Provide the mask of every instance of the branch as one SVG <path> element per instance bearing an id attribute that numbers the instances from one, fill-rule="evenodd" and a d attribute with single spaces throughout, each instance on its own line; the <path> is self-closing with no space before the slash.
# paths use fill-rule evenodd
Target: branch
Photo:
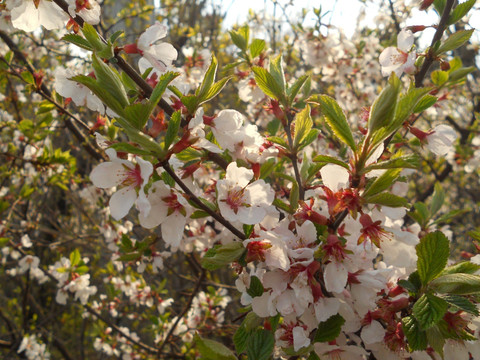
<path id="1" fill-rule="evenodd" d="M 175 173 L 168 163 L 168 161 L 165 161 L 160 164 L 165 170 L 175 181 L 180 187 L 189 197 L 189 199 L 193 202 L 204 211 L 206 212 L 216 220 L 223 225 L 229 230 L 237 237 L 242 240 L 246 239 L 245 235 L 228 221 L 220 214 L 212 210 L 201 201 L 185 184 Z"/>
<path id="2" fill-rule="evenodd" d="M 454 4 L 455 0 L 447 0 L 445 6 L 444 10 L 436 31 L 432 40 L 429 51 L 426 55 L 422 66 L 419 72 L 415 76 L 415 87 L 417 88 L 421 87 L 428 70 L 435 60 L 434 47 L 437 41 L 440 41 L 447 26 L 450 13 Z"/>

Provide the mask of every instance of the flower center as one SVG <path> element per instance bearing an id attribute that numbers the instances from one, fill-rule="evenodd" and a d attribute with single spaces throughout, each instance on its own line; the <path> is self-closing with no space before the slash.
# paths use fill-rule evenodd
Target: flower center
<path id="1" fill-rule="evenodd" d="M 122 182 L 123 185 L 127 186 L 140 187 L 143 182 L 143 179 L 141 175 L 141 170 L 139 165 L 138 164 L 132 169 L 126 166 L 124 166 L 126 171 L 125 172 L 125 177 L 123 181 Z"/>
<path id="2" fill-rule="evenodd" d="M 248 205 L 244 203 L 244 190 L 242 187 L 241 189 L 231 190 L 229 191 L 226 199 L 224 200 L 227 204 L 234 212 L 236 215 L 237 213 L 239 208 L 243 206 L 247 206 Z"/>

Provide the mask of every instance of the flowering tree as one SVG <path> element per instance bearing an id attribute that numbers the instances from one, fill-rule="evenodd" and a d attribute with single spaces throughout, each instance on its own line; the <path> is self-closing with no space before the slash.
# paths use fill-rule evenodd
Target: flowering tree
<path id="1" fill-rule="evenodd" d="M 168 27 L 179 8 L 165 1 L 168 20 L 151 23 L 132 41 L 101 21 L 101 5 L 94 0 L 6 0 L 0 2 L 0 87 L 3 98 L 1 114 L 0 237 L 1 252 L 0 349 L 6 358 L 51 359 L 123 358 L 128 359 L 479 359 L 480 254 L 478 219 L 478 114 L 480 107 L 474 61 L 467 51 L 475 48 L 467 21 L 476 1 L 436 0 L 410 4 L 388 1 L 386 15 L 378 15 L 384 30 L 358 28 L 358 35 L 348 40 L 341 31 L 325 24 L 322 9 L 314 9 L 318 20 L 312 29 L 291 21 L 292 28 L 283 39 L 274 30 L 270 42 L 256 37 L 263 23 L 256 18 L 222 36 L 218 27 L 209 36 L 195 35 L 194 23 L 179 46 L 168 42 Z M 403 27 L 412 8 L 438 15 L 437 23 Z M 154 10 L 141 2 L 122 13 L 122 22 Z M 421 49 L 414 44 L 425 30 L 430 46 Z M 206 46 L 207 42 L 220 51 L 213 55 Z"/>

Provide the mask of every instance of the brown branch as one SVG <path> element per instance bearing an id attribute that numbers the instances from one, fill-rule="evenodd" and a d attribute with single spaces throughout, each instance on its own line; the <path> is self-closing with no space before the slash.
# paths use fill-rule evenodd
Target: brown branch
<path id="1" fill-rule="evenodd" d="M 422 83 L 430 67 L 435 60 L 435 53 L 434 46 L 437 42 L 441 40 L 442 36 L 448 25 L 448 21 L 452 8 L 454 4 L 455 0 L 447 0 L 445 6 L 444 10 L 431 43 L 430 48 L 426 55 L 422 66 L 418 73 L 415 76 L 415 87 L 418 88 L 422 86 Z"/>
<path id="2" fill-rule="evenodd" d="M 233 233 L 237 237 L 242 240 L 246 239 L 245 235 L 228 221 L 220 214 L 214 211 L 204 204 L 186 185 L 175 173 L 168 163 L 168 161 L 165 161 L 160 164 L 165 170 L 188 196 L 190 200 L 196 204 L 200 208 L 207 213 Z"/>

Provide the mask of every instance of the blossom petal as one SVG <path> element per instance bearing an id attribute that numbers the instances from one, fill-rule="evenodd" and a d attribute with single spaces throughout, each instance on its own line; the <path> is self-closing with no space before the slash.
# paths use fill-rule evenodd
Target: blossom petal
<path id="1" fill-rule="evenodd" d="M 343 188 L 347 188 L 349 181 L 349 175 L 348 171 L 344 168 L 338 165 L 332 164 L 326 164 L 320 171 L 323 183 L 323 184 L 331 190 L 335 192 Z"/>
<path id="2" fill-rule="evenodd" d="M 121 163 L 117 162 L 105 162 L 98 165 L 94 168 L 90 174 L 90 179 L 95 186 L 99 188 L 109 188 L 120 184 L 125 178 L 125 169 Z"/>
<path id="3" fill-rule="evenodd" d="M 129 211 L 137 199 L 137 195 L 135 190 L 132 186 L 127 188 L 124 188 L 118 191 L 114 194 L 112 196 L 109 203 L 110 211 L 112 216 L 115 220 L 119 220 L 128 214 Z"/>
<path id="4" fill-rule="evenodd" d="M 398 34 L 397 39 L 397 44 L 398 48 L 406 52 L 408 52 L 411 48 L 414 42 L 414 36 L 411 30 L 405 29 L 404 29 Z"/>

